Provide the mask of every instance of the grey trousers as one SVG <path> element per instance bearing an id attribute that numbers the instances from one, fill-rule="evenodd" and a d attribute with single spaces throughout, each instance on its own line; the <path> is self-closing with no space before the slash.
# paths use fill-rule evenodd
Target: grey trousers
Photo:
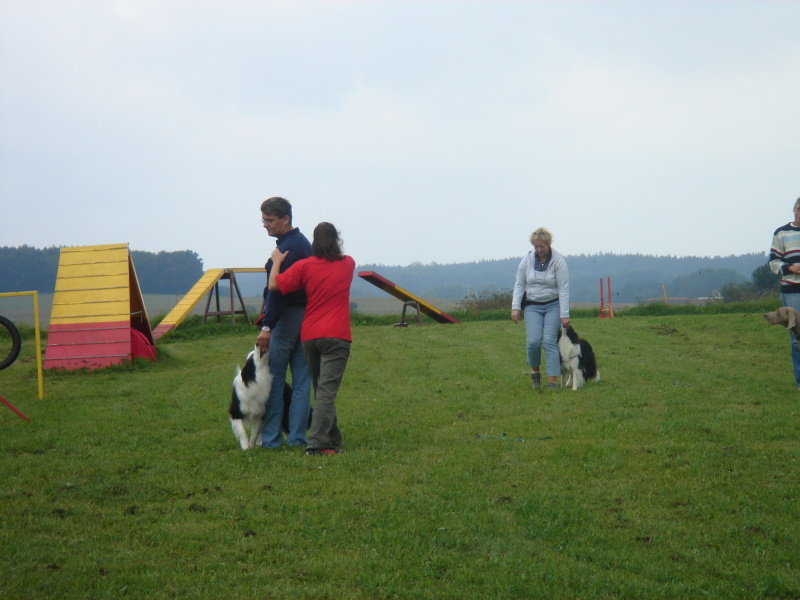
<path id="1" fill-rule="evenodd" d="M 308 364 L 313 387 L 315 400 L 310 431 L 308 437 L 308 449 L 340 449 L 342 445 L 342 434 L 338 426 L 336 413 L 335 400 L 349 359 L 351 342 L 337 338 L 320 338 L 302 342 Z"/>

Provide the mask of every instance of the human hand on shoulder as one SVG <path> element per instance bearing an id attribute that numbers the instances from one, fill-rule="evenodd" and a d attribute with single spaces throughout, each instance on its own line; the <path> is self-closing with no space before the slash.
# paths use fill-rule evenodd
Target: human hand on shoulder
<path id="1" fill-rule="evenodd" d="M 281 252 L 279 248 L 276 247 L 271 254 L 272 263 L 281 264 L 289 252 L 288 250 L 285 252 Z"/>

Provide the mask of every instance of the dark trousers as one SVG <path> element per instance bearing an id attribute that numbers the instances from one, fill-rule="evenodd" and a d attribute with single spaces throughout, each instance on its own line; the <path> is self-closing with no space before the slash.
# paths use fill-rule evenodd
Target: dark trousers
<path id="1" fill-rule="evenodd" d="M 335 338 L 320 338 L 306 341 L 302 345 L 309 367 L 315 398 L 311 427 L 308 437 L 308 448 L 317 449 L 340 449 L 342 444 L 342 435 L 337 423 L 335 401 L 349 358 L 351 341 Z"/>

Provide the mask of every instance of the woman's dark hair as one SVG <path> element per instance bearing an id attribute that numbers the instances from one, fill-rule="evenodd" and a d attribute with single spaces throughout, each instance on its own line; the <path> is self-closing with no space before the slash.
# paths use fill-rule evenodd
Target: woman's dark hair
<path id="1" fill-rule="evenodd" d="M 340 260 L 344 258 L 339 233 L 333 224 L 326 222 L 321 222 L 315 227 L 313 235 L 312 248 L 313 255 L 317 257 L 329 260 Z"/>

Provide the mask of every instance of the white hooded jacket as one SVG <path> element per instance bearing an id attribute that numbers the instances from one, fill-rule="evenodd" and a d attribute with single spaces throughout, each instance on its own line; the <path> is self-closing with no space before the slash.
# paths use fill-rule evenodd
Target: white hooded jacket
<path id="1" fill-rule="evenodd" d="M 512 300 L 512 309 L 521 310 L 522 306 L 523 295 L 527 297 L 528 302 L 543 303 L 555 300 L 559 300 L 560 318 L 569 318 L 569 274 L 565 259 L 561 254 L 551 248 L 551 258 L 545 271 L 536 271 L 534 267 L 535 261 L 535 250 L 531 250 L 521 261 L 517 270 Z"/>

